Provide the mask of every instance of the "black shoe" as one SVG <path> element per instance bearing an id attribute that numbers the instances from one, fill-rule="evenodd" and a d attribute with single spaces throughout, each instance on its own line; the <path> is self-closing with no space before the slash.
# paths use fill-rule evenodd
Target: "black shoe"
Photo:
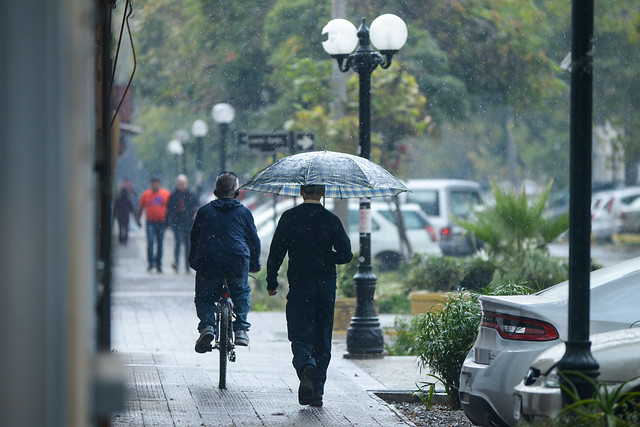
<path id="1" fill-rule="evenodd" d="M 177 274 L 178 270 L 178 266 L 177 263 L 173 263 L 171 266 L 175 273 L 176 272 Z"/>
<path id="2" fill-rule="evenodd" d="M 313 380 L 315 376 L 315 367 L 312 365 L 306 365 L 303 369 L 302 376 L 298 392 L 298 397 L 300 405 L 307 405 L 311 403 L 314 394 L 313 387 Z"/>
<path id="3" fill-rule="evenodd" d="M 151 272 L 153 267 L 150 265 L 149 265 L 147 269 L 148 272 Z"/>
<path id="4" fill-rule="evenodd" d="M 312 400 L 309 404 L 309 406 L 318 407 L 322 407 L 323 405 L 323 401 L 321 397 L 320 399 L 314 400 Z"/>
<path id="5" fill-rule="evenodd" d="M 159 273 L 163 273 L 162 269 L 159 265 L 157 268 L 157 272 Z"/>
<path id="6" fill-rule="evenodd" d="M 201 332 L 200 336 L 196 342 L 195 347 L 195 351 L 199 353 L 205 353 L 213 350 L 211 343 L 215 336 L 214 328 L 211 326 L 207 326 Z"/>

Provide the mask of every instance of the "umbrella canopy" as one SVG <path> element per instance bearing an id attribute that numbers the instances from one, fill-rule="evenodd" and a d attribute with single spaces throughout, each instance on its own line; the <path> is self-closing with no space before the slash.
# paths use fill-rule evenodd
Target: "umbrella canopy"
<path id="1" fill-rule="evenodd" d="M 301 185 L 325 185 L 325 198 L 366 198 L 395 196 L 401 192 L 408 191 L 405 185 L 382 167 L 368 160 L 358 156 L 325 150 L 320 151 L 300 153 L 283 158 L 259 172 L 241 187 L 248 190 L 284 195 L 297 196 Z"/>

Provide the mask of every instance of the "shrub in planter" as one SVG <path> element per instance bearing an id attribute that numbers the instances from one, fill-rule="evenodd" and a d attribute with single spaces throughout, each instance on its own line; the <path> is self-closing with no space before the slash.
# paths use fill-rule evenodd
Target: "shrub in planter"
<path id="1" fill-rule="evenodd" d="M 490 261 L 477 257 L 463 261 L 463 275 L 458 285 L 459 288 L 478 291 L 488 287 L 492 281 L 497 267 Z"/>
<path id="2" fill-rule="evenodd" d="M 460 263 L 455 257 L 427 257 L 416 253 L 411 259 L 407 267 L 407 271 L 405 285 L 407 293 L 417 290 L 426 290 L 434 292 L 445 292 L 457 289 L 459 283 L 463 275 Z"/>
<path id="3" fill-rule="evenodd" d="M 419 356 L 421 367 L 427 367 L 441 380 L 445 387 L 451 407 L 456 409 L 460 407 L 458 395 L 460 370 L 464 360 L 475 339 L 481 316 L 481 310 L 478 301 L 478 294 L 467 291 L 461 291 L 450 297 L 441 311 L 434 313 L 430 312 L 418 318 L 418 334 L 415 341 L 415 349 Z"/>
<path id="4" fill-rule="evenodd" d="M 481 308 L 478 298 L 480 293 L 462 290 L 451 295 L 442 309 L 435 313 L 431 312 L 417 317 L 417 333 L 412 350 L 418 353 L 422 367 L 429 367 L 431 371 L 444 384 L 452 408 L 459 408 L 460 404 L 458 396 L 460 371 L 465 358 L 475 340 L 481 317 Z M 482 294 L 499 295 L 510 295 L 529 294 L 533 291 L 522 282 L 509 282 L 483 289 Z"/>

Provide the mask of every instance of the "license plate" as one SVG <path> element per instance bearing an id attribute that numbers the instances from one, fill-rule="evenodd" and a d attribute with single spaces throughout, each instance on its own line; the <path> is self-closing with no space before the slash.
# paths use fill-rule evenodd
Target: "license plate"
<path id="1" fill-rule="evenodd" d="M 519 421 L 521 415 L 522 401 L 522 397 L 519 395 L 514 395 L 513 410 L 513 414 L 515 421 Z"/>

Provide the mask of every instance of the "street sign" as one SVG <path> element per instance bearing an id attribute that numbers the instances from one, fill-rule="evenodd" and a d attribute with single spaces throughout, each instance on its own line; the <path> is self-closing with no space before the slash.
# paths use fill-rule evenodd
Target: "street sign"
<path id="1" fill-rule="evenodd" d="M 291 140 L 292 144 L 291 149 L 291 154 L 295 153 L 307 151 L 312 151 L 315 147 L 315 137 L 314 133 L 310 132 L 291 132 Z"/>
<path id="2" fill-rule="evenodd" d="M 291 153 L 291 154 L 300 152 L 313 150 L 315 143 L 315 135 L 311 132 L 287 132 L 281 131 L 279 132 L 242 132 L 238 134 L 238 144 L 247 148 L 249 153 L 258 154 L 273 154 L 277 152 Z"/>
<path id="3" fill-rule="evenodd" d="M 240 146 L 246 146 L 250 153 L 264 153 L 285 152 L 289 152 L 289 143 L 288 132 L 273 132 L 269 133 L 249 132 L 243 132 L 238 135 L 238 142 Z"/>

